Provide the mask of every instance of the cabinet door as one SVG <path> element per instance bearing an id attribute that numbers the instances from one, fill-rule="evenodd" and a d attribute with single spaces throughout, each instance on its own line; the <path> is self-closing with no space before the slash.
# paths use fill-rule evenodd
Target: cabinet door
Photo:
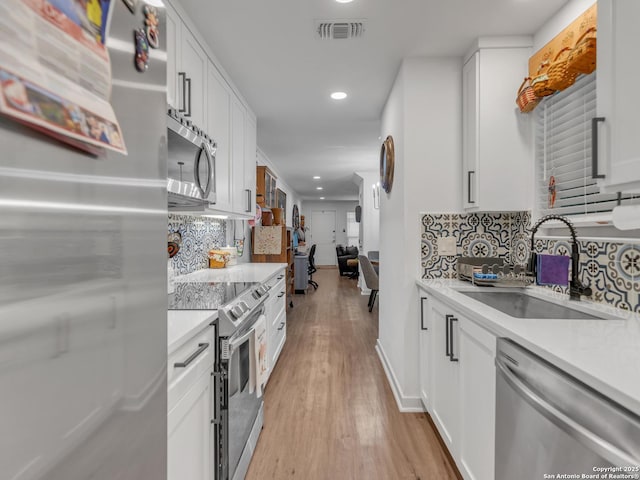
<path id="1" fill-rule="evenodd" d="M 495 432 L 495 369 L 496 337 L 467 319 L 460 317 L 460 376 L 461 422 L 462 426 L 458 444 L 459 466 L 466 478 L 477 480 L 492 480 L 494 476 Z"/>
<path id="2" fill-rule="evenodd" d="M 428 412 L 430 408 L 430 376 L 431 358 L 430 360 L 431 347 L 430 343 L 431 337 L 429 317 L 429 309 L 428 300 L 425 295 L 421 291 L 420 306 L 420 315 L 419 336 L 420 340 L 419 355 L 419 366 L 420 392 L 423 405 Z"/>
<path id="3" fill-rule="evenodd" d="M 599 183 L 605 192 L 640 192 L 640 138 L 637 131 L 632 125 L 637 125 L 640 102 L 635 94 L 637 78 L 640 73 L 640 66 L 631 59 L 636 59 L 640 41 L 637 32 L 637 20 L 640 16 L 640 3 L 636 0 L 599 0 L 598 5 L 597 74 L 597 104 L 598 116 L 604 118 L 604 122 L 598 125 L 599 149 L 598 148 L 599 173 L 606 175 Z"/>
<path id="4" fill-rule="evenodd" d="M 209 61 L 208 65 L 207 86 L 207 118 L 208 132 L 217 143 L 215 166 L 216 170 L 216 203 L 215 208 L 226 211 L 232 211 L 232 179 L 231 156 L 231 132 L 230 128 L 231 110 L 231 96 L 227 84 L 213 64 Z"/>
<path id="5" fill-rule="evenodd" d="M 178 96 L 178 70 L 180 63 L 179 55 L 181 54 L 180 43 L 181 21 L 176 11 L 167 3 L 165 3 L 166 11 L 166 30 L 167 52 L 167 104 L 177 109 L 183 109 L 184 107 Z"/>
<path id="6" fill-rule="evenodd" d="M 463 94 L 462 98 L 463 106 L 463 205 L 465 209 L 477 208 L 477 192 L 479 140 L 478 133 L 479 123 L 479 52 L 476 52 L 463 67 Z"/>
<path id="7" fill-rule="evenodd" d="M 244 182 L 245 208 L 245 212 L 249 213 L 253 211 L 255 207 L 256 183 L 256 168 L 257 146 L 257 127 L 256 120 L 250 112 L 246 112 L 245 125 L 245 151 Z"/>
<path id="8" fill-rule="evenodd" d="M 212 465 L 213 449 L 211 433 L 212 405 L 210 372 L 204 372 L 188 392 L 168 414 L 168 480 L 212 480 Z"/>
<path id="9" fill-rule="evenodd" d="M 452 360 L 449 354 L 452 346 L 457 357 L 458 347 L 458 332 L 457 321 L 452 322 L 452 318 L 457 318 L 453 311 L 439 302 L 430 299 L 430 312 L 433 338 L 431 343 L 432 351 L 430 358 L 432 363 L 431 410 L 432 417 L 445 443 L 454 456 L 459 434 L 459 374 L 458 361 Z M 450 340 L 453 334 L 453 341 Z"/>
<path id="10" fill-rule="evenodd" d="M 231 102 L 231 150 L 233 194 L 233 211 L 237 213 L 245 213 L 246 208 L 247 196 L 244 190 L 245 160 L 245 110 L 243 105 L 234 97 Z"/>
<path id="11" fill-rule="evenodd" d="M 190 120 L 198 127 L 207 131 L 207 126 L 205 122 L 206 88 L 208 57 L 191 32 L 190 32 L 183 23 L 181 27 L 181 51 L 180 60 L 181 64 L 180 71 L 186 75 L 186 80 L 179 79 L 178 84 L 178 90 L 181 97 L 185 99 L 184 114 Z"/>

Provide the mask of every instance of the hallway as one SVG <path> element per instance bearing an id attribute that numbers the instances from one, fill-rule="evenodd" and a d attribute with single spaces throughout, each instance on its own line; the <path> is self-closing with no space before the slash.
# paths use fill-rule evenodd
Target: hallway
<path id="1" fill-rule="evenodd" d="M 287 341 L 266 389 L 264 427 L 246 478 L 252 480 L 297 478 L 307 480 L 345 480 L 456 479 L 455 475 L 425 414 L 399 412 L 376 351 L 378 304 L 370 314 L 367 310 L 367 296 L 361 296 L 355 280 L 339 276 L 337 269 L 320 269 L 314 276 L 319 285 L 318 290 L 294 297 L 294 308 L 288 311 Z"/>

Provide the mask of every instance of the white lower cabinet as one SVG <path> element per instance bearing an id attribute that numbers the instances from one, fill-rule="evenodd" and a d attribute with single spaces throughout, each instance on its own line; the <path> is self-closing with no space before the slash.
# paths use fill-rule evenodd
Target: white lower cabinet
<path id="1" fill-rule="evenodd" d="M 430 373 L 431 361 L 429 357 L 430 352 L 431 332 L 430 316 L 428 311 L 429 305 L 429 300 L 425 293 L 421 293 L 420 299 L 421 305 L 421 322 L 420 327 L 419 368 L 420 390 L 421 400 L 425 409 L 429 410 L 431 401 L 431 390 Z"/>
<path id="2" fill-rule="evenodd" d="M 423 306 L 420 329 L 420 385 L 423 401 L 463 477 L 472 480 L 490 480 L 494 478 L 495 422 L 495 367 L 496 339 L 494 335 L 459 313 L 456 309 L 429 296 L 427 300 L 421 300 Z"/>
<path id="3" fill-rule="evenodd" d="M 211 376 L 209 372 L 204 372 L 197 380 L 187 393 L 168 414 L 168 480 L 212 480 L 213 449 L 212 427 Z"/>
<path id="4" fill-rule="evenodd" d="M 495 383 L 496 375 L 494 362 L 496 353 L 496 337 L 464 317 L 459 317 L 460 372 L 460 422 L 462 426 L 459 444 L 459 466 L 466 478 L 475 479 L 494 479 L 495 425 Z"/>
<path id="5" fill-rule="evenodd" d="M 269 375 L 271 374 L 286 340 L 286 278 L 285 271 L 282 270 L 265 282 L 270 288 L 269 293 L 269 298 L 265 305 L 265 314 L 267 318 L 267 351 L 269 362 Z"/>
<path id="6" fill-rule="evenodd" d="M 168 356 L 168 383 L 167 454 L 168 480 L 212 480 L 214 476 L 214 454 L 213 429 L 214 408 L 213 373 L 215 358 L 215 326 L 209 325 L 187 340 Z"/>

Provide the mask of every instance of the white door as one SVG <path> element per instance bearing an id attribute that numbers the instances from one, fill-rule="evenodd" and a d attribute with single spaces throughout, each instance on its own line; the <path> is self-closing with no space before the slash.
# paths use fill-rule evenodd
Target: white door
<path id="1" fill-rule="evenodd" d="M 316 250 L 314 259 L 317 266 L 335 266 L 337 258 L 335 249 L 336 243 L 336 211 L 313 211 L 311 219 L 311 241 L 307 242 L 309 249 L 311 245 L 316 244 Z"/>

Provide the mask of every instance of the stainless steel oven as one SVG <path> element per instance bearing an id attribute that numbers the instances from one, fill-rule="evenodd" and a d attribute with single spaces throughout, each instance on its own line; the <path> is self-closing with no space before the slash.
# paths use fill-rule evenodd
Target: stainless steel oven
<path id="1" fill-rule="evenodd" d="M 262 416 L 263 400 L 258 394 L 255 381 L 255 366 L 253 338 L 255 323 L 265 313 L 263 304 L 247 316 L 242 328 L 229 337 L 220 337 L 219 374 L 219 384 L 216 389 L 219 394 L 220 429 L 218 433 L 219 449 L 219 476 L 220 480 L 233 479 L 243 479 L 245 475 L 262 426 Z"/>
<path id="2" fill-rule="evenodd" d="M 606 478 L 635 478 L 640 474 L 640 418 L 527 350 L 507 339 L 499 339 L 496 360 L 497 371 L 496 394 L 496 431 L 495 480 L 558 478 L 558 474 L 566 474 L 568 478 Z M 609 477 L 607 473 L 632 475 L 625 477 Z"/>

